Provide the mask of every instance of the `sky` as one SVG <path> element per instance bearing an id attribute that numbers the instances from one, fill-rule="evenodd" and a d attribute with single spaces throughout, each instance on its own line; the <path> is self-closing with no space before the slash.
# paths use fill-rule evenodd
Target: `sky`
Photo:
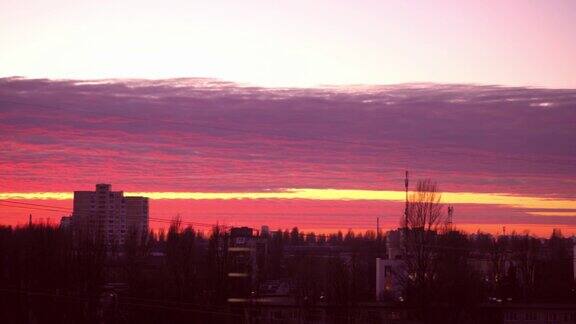
<path id="1" fill-rule="evenodd" d="M 111 183 L 114 190 L 151 197 L 151 217 L 169 220 L 179 215 L 184 221 L 278 228 L 298 227 L 319 232 L 374 229 L 377 216 L 385 229 L 398 227 L 403 208 L 404 171 L 409 169 L 412 189 L 418 179 L 432 178 L 443 191 L 442 203 L 455 205 L 454 223 L 471 233 L 480 230 L 496 233 L 504 230 L 547 235 L 557 226 L 567 235 L 576 233 L 576 90 L 514 87 L 422 83 L 385 86 L 335 86 L 319 88 L 277 88 L 245 86 L 219 80 L 202 78 L 150 80 L 142 79 L 97 81 L 5 78 L 0 82 L 0 199 L 51 206 L 70 208 L 74 190 L 93 190 L 96 183 Z M 31 209 L 27 205 L 8 206 L 0 200 L 0 216 L 5 224 L 23 224 L 31 211 L 37 220 L 59 221 L 62 211 Z M 152 221 L 152 228 L 166 227 L 166 223 Z"/>
<path id="2" fill-rule="evenodd" d="M 462 1 L 458 0 L 416 1 L 395 0 L 383 1 L 294 0 L 286 1 L 227 0 L 197 1 L 182 0 L 142 1 L 5 0 L 0 2 L 0 76 L 15 76 L 74 79 L 207 77 L 260 86 L 310 87 L 329 84 L 392 84 L 410 82 L 467 83 L 568 88 L 576 88 L 576 3 L 571 0 L 554 0 Z"/>
<path id="3" fill-rule="evenodd" d="M 96 183 L 111 183 L 115 190 L 152 197 L 151 215 L 168 220 L 180 214 L 184 221 L 289 228 L 320 231 L 373 229 L 378 217 L 385 228 L 397 227 L 402 210 L 403 173 L 409 169 L 412 185 L 419 179 L 432 178 L 444 192 L 443 203 L 455 205 L 455 222 L 466 231 L 526 231 L 547 236 L 555 226 L 570 234 L 576 234 L 576 2 L 570 0 L 440 1 L 254 1 L 141 1 L 4 0 L 0 2 L 0 199 L 20 202 L 19 207 L 0 201 L 0 223 L 14 225 L 26 222 L 31 211 L 35 218 L 57 222 L 62 212 L 27 208 L 23 202 L 70 209 L 73 190 L 92 190 Z M 166 225 L 161 222 L 151 223 L 155 229 Z"/>

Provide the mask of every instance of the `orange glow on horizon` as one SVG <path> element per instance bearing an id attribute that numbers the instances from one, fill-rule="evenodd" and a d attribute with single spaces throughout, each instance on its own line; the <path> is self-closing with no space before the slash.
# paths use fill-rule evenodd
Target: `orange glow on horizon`
<path id="1" fill-rule="evenodd" d="M 125 196 L 144 196 L 156 200 L 230 200 L 247 199 L 251 200 L 268 199 L 286 199 L 362 201 L 366 200 L 383 201 L 404 201 L 406 192 L 401 191 L 356 190 L 342 189 L 319 189 L 303 188 L 297 189 L 291 188 L 278 191 L 256 192 L 125 192 Z M 473 204 L 502 205 L 516 208 L 539 209 L 576 209 L 576 200 L 524 196 L 496 193 L 448 192 L 443 192 L 442 197 L 442 202 L 452 204 Z M 15 193 L 5 192 L 0 194 L 0 199 L 69 200 L 73 198 L 73 192 L 43 192 Z M 559 216 L 558 212 L 532 212 L 540 215 Z"/>

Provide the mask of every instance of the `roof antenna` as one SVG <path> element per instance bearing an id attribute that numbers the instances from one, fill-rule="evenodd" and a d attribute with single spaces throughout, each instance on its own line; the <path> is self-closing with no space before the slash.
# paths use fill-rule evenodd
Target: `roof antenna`
<path id="1" fill-rule="evenodd" d="M 452 228 L 453 221 L 453 217 L 454 207 L 450 205 L 448 207 L 448 215 L 447 224 L 449 229 L 451 230 Z"/>
<path id="2" fill-rule="evenodd" d="M 405 171 L 405 209 L 404 213 L 405 219 L 405 226 L 407 229 L 408 225 L 408 196 L 409 178 L 409 172 L 407 171 Z"/>

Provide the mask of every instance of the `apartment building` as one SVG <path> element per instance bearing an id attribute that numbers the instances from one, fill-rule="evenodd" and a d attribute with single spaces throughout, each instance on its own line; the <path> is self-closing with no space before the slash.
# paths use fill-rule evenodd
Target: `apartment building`
<path id="1" fill-rule="evenodd" d="M 96 184 L 96 191 L 74 191 L 74 202 L 72 218 L 72 226 L 75 236 L 80 239 L 89 239 L 109 245 L 123 245 L 127 238 L 129 231 L 136 231 L 139 240 L 144 239 L 148 231 L 148 198 L 144 197 L 125 197 L 122 191 L 112 191 L 111 184 Z"/>

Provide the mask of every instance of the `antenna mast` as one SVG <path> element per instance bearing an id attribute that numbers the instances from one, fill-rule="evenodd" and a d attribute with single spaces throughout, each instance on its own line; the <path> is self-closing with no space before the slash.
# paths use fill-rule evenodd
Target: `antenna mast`
<path id="1" fill-rule="evenodd" d="M 405 171 L 405 209 L 404 213 L 405 219 L 405 223 L 404 225 L 407 229 L 408 225 L 408 196 L 409 178 L 409 172 L 407 171 Z"/>

